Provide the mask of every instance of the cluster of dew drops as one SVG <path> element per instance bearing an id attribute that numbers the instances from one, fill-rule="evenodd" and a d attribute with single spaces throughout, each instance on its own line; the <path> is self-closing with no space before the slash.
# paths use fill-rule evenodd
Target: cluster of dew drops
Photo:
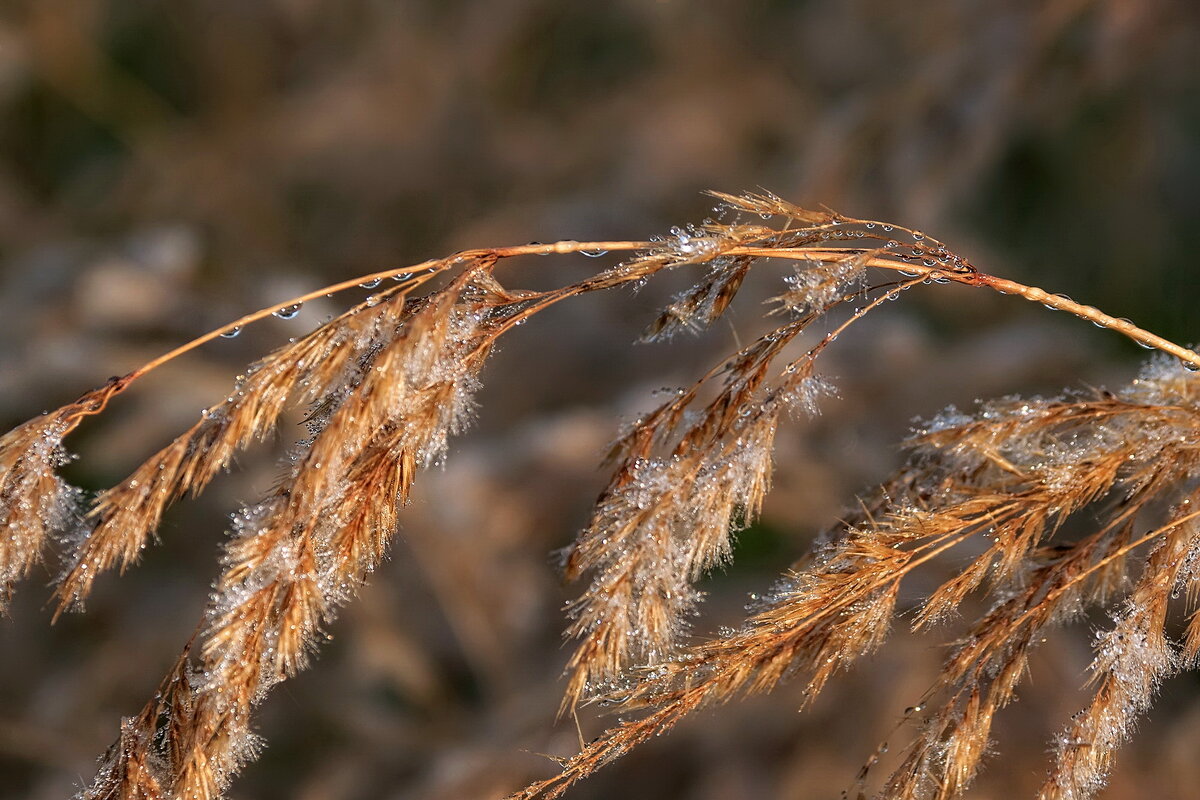
<path id="1" fill-rule="evenodd" d="M 303 307 L 303 301 L 279 306 L 270 313 L 273 317 L 283 320 L 292 320 L 298 317 Z M 240 325 L 233 325 L 222 331 L 219 337 L 230 339 L 238 337 L 242 331 L 244 326 Z M 358 284 L 359 287 L 368 290 L 377 288 L 383 281 L 383 277 L 375 277 Z M 399 282 L 412 276 L 403 273 L 392 276 L 393 280 Z M 366 302 L 368 306 L 373 306 L 380 301 L 373 295 L 368 297 Z M 332 297 L 332 293 L 328 293 L 326 297 Z"/>

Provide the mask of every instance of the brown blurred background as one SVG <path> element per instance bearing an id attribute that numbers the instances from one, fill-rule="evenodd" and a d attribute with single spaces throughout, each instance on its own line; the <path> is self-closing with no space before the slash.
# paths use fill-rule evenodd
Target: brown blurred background
<path id="1" fill-rule="evenodd" d="M 468 247 L 562 238 L 643 238 L 710 214 L 702 189 L 770 189 L 793 201 L 922 227 L 989 270 L 1064 292 L 1185 342 L 1195 341 L 1200 194 L 1200 5 L 1164 0 L 1058 0 L 1022 3 L 746 0 L 613 2 L 377 0 L 8 0 L 0 7 L 0 421 L 7 427 L 242 313 L 338 280 Z M 559 585 L 549 553 L 569 543 L 605 479 L 596 462 L 620 424 L 651 404 L 652 389 L 690 382 L 736 340 L 761 330 L 760 305 L 784 269 L 767 265 L 726 324 L 694 340 L 634 348 L 632 339 L 679 284 L 581 300 L 516 330 L 486 372 L 477 429 L 454 444 L 447 467 L 422 476 L 390 561 L 336 624 L 313 669 L 272 693 L 257 721 L 268 746 L 233 786 L 233 798 L 496 798 L 555 768 L 537 753 L 570 754 L 578 741 L 573 723 L 553 724 L 563 662 L 561 605 L 576 589 Z M 736 564 L 710 581 L 710 605 L 696 632 L 738 622 L 749 592 L 761 592 L 863 488 L 887 475 L 911 416 L 997 394 L 1124 381 L 1140 352 L 1110 335 L 1008 299 L 937 286 L 884 310 L 837 343 L 826 365 L 844 397 L 780 435 L 777 484 L 762 522 L 740 537 Z M 88 612 L 49 626 L 47 570 L 27 581 L 0 632 L 0 798 L 63 798 L 90 775 L 123 716 L 140 709 L 202 613 L 228 514 L 269 485 L 294 426 L 286 424 L 278 445 L 251 453 L 200 500 L 178 506 L 140 568 L 104 581 Z M 947 631 L 931 638 L 902 635 L 799 715 L 795 690 L 703 714 L 574 790 L 573 798 L 835 798 L 932 678 Z M 339 309 L 334 300 L 219 342 L 150 378 L 72 439 L 71 480 L 91 490 L 111 485 L 223 395 L 241 364 Z M 1047 738 L 1079 707 L 1094 618 L 1041 649 L 1022 702 L 1004 714 L 977 798 L 1029 796 L 1043 772 Z M 1115 772 L 1109 798 L 1200 797 L 1200 685 L 1190 676 L 1173 682 Z M 511 286 L 576 281 L 605 261 L 534 259 L 505 267 Z M 580 722 L 589 738 L 605 723 L 589 713 Z"/>

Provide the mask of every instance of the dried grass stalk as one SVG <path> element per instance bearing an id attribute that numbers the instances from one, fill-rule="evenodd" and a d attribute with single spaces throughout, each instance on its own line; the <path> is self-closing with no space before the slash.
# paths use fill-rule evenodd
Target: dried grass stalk
<path id="1" fill-rule="evenodd" d="M 62 610 L 80 606 L 100 572 L 128 568 L 153 538 L 167 505 L 202 490 L 242 449 L 270 434 L 286 407 L 308 407 L 309 436 L 288 455 L 280 481 L 266 496 L 236 513 L 209 609 L 181 656 L 143 712 L 126 720 L 83 798 L 218 798 L 259 745 L 250 725 L 254 709 L 272 687 L 305 667 L 322 631 L 383 558 L 419 471 L 443 459 L 449 438 L 468 424 L 482 366 L 498 337 L 546 307 L 584 293 L 639 283 L 666 269 L 694 270 L 700 277 L 649 326 L 645 338 L 663 339 L 719 320 L 754 267 L 768 257 L 794 263 L 769 313 L 786 317 L 777 328 L 730 356 L 627 430 L 611 449 L 612 476 L 564 563 L 567 578 L 588 578 L 569 610 L 572 640 L 562 712 L 595 701 L 636 713 L 563 762 L 562 771 L 513 797 L 556 797 L 572 784 L 698 709 L 795 680 L 812 699 L 836 673 L 883 644 L 896 618 L 901 584 L 913 571 L 957 548 L 972 554 L 912 614 L 913 628 L 930 628 L 958 614 L 971 594 L 992 601 L 951 650 L 934 685 L 909 713 L 914 733 L 899 766 L 880 788 L 886 797 L 960 797 L 980 768 L 996 713 L 1015 700 L 1031 651 L 1052 628 L 1092 608 L 1113 608 L 1114 627 L 1096 640 L 1095 697 L 1058 738 L 1044 798 L 1090 798 L 1103 783 L 1116 751 L 1164 678 L 1194 664 L 1200 651 L 1200 612 L 1194 612 L 1182 643 L 1166 635 L 1167 612 L 1177 595 L 1193 610 L 1200 541 L 1194 508 L 1200 426 L 1200 355 L 1090 307 L 985 273 L 918 230 L 797 207 L 773 195 L 719 195 L 723 217 L 651 242 L 572 242 L 481 250 L 352 280 L 313 295 L 392 278 L 401 281 L 251 366 L 226 398 L 119 484 L 88 500 L 55 472 L 69 459 L 62 438 L 147 372 L 220 334 L 263 318 L 272 308 L 246 316 L 0 437 L 0 601 L 56 541 L 69 543 L 56 593 Z M 695 582 L 732 557 L 732 535 L 754 520 L 770 487 L 775 436 L 786 413 L 813 413 L 832 388 L 816 371 L 818 359 L 846 328 L 914 286 L 951 282 L 1014 294 L 1096 323 L 1165 353 L 1121 392 L 985 403 L 968 415 L 951 408 L 913 433 L 908 463 L 806 561 L 793 567 L 735 632 L 695 642 L 687 626 L 701 599 Z M 598 249 L 634 251 L 627 260 L 581 282 L 546 292 L 507 290 L 494 273 L 508 257 Z M 810 324 L 851 303 L 857 307 L 798 357 L 793 348 Z M 1063 536 L 1063 524 L 1074 517 L 1091 520 L 1084 535 Z M 434 275 L 445 278 L 438 288 L 416 295 Z"/>

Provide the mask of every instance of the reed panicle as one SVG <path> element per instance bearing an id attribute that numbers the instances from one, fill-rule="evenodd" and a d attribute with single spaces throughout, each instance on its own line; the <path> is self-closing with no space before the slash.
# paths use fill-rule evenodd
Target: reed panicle
<path id="1" fill-rule="evenodd" d="M 560 714 L 596 702 L 632 714 L 562 763 L 562 771 L 512 796 L 551 797 L 699 709 L 797 680 L 809 701 L 839 672 L 883 644 L 901 612 L 911 611 L 911 627 L 925 630 L 961 613 L 970 595 L 991 605 L 951 647 L 936 681 L 906 716 L 914 734 L 879 794 L 887 798 L 960 797 L 987 756 L 993 719 L 1016 697 L 1032 651 L 1053 628 L 1094 610 L 1108 610 L 1113 625 L 1096 637 L 1091 701 L 1056 738 L 1042 798 L 1091 798 L 1103 785 L 1115 755 L 1162 682 L 1200 659 L 1198 480 L 1200 473 L 1200 355 L 1068 298 L 987 274 L 920 230 L 797 207 L 771 194 L 716 195 L 722 217 L 650 242 L 563 242 L 478 250 L 356 279 L 305 297 L 395 278 L 364 302 L 249 366 L 228 396 L 116 486 L 89 497 L 60 478 L 67 435 L 147 372 L 216 336 L 270 315 L 270 308 L 245 316 L 0 437 L 0 604 L 51 548 L 62 547 L 57 611 L 80 609 L 102 572 L 128 569 L 153 540 L 168 505 L 201 492 L 245 448 L 271 434 L 287 408 L 306 408 L 308 436 L 291 450 L 273 489 L 235 514 L 208 609 L 177 662 L 141 713 L 127 718 L 83 798 L 217 798 L 259 747 L 251 716 L 272 687 L 305 668 L 322 632 L 384 558 L 418 473 L 445 458 L 449 438 L 469 425 L 481 369 L 499 336 L 549 306 L 585 293 L 640 283 L 665 270 L 688 270 L 700 276 L 647 327 L 645 338 L 659 340 L 715 322 L 764 258 L 793 263 L 766 317 L 783 320 L 624 430 L 609 454 L 612 476 L 564 561 L 566 578 L 582 580 L 583 590 L 567 609 L 571 653 Z M 794 565 L 737 629 L 699 642 L 688 631 L 702 598 L 696 582 L 733 557 L 732 536 L 755 520 L 770 488 L 776 435 L 787 414 L 814 414 L 835 388 L 817 372 L 817 360 L 845 329 L 911 288 L 944 283 L 988 288 L 1068 312 L 1162 352 L 1124 389 L 986 402 L 968 414 L 951 408 L 914 430 L 906 463 L 804 561 Z M 625 261 L 580 282 L 544 292 L 507 289 L 495 273 L 511 257 L 595 250 L 628 251 Z M 915 570 L 954 551 L 968 557 L 914 609 L 899 608 L 902 584 Z M 1168 611 L 1178 604 L 1191 614 L 1182 640 L 1168 634 Z M 831 315 L 839 317 L 815 343 L 800 336 Z M 1070 520 L 1083 520 L 1081 535 L 1062 533 Z"/>

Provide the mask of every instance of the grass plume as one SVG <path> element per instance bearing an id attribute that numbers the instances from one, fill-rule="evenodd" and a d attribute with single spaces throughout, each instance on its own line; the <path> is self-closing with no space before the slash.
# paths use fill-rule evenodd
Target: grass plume
<path id="1" fill-rule="evenodd" d="M 307 436 L 287 455 L 280 480 L 266 495 L 235 513 L 208 610 L 151 703 L 126 720 L 83 798 L 218 798 L 259 746 L 251 718 L 271 688 L 305 668 L 322 632 L 384 558 L 418 474 L 445 457 L 449 439 L 469 425 L 482 367 L 500 337 L 534 314 L 577 295 L 641 283 L 668 269 L 697 275 L 647 328 L 645 338 L 660 340 L 714 323 L 765 258 L 792 262 L 768 314 L 779 325 L 723 360 L 626 430 L 610 450 L 611 477 L 565 560 L 565 576 L 584 585 L 567 610 L 570 653 L 560 713 L 597 702 L 634 714 L 564 761 L 562 771 L 515 794 L 514 798 L 557 797 L 574 783 L 697 710 L 796 680 L 813 699 L 837 673 L 883 644 L 897 619 L 901 585 L 916 569 L 959 548 L 971 556 L 913 611 L 911 626 L 927 629 L 960 612 L 969 595 L 990 598 L 991 606 L 950 649 L 938 678 L 909 716 L 915 733 L 880 793 L 888 798 L 960 797 L 987 755 L 994 716 L 1017 697 L 1031 651 L 1051 629 L 1094 609 L 1109 610 L 1113 627 L 1097 636 L 1091 702 L 1055 740 L 1042 798 L 1091 798 L 1103 784 L 1114 755 L 1164 679 L 1195 664 L 1200 643 L 1195 583 L 1200 555 L 1196 480 L 1200 465 L 1200 355 L 1092 307 L 986 273 L 924 232 L 797 207 L 770 194 L 716 195 L 722 216 L 648 242 L 567 242 L 474 250 L 410 267 L 363 276 L 237 320 L 0 437 L 0 512 L 9 535 L 0 540 L 0 603 L 55 545 L 62 545 L 58 611 L 81 609 L 100 574 L 130 568 L 156 536 L 165 509 L 185 496 L 199 494 L 245 448 L 273 432 L 287 408 L 307 409 Z M 737 630 L 697 642 L 687 627 L 702 599 L 695 583 L 732 557 L 731 535 L 755 521 L 771 484 L 775 437 L 784 416 L 815 413 L 820 399 L 836 392 L 817 370 L 819 358 L 847 328 L 913 288 L 946 283 L 990 289 L 1063 310 L 1162 353 L 1126 388 L 1043 399 L 993 400 L 969 415 L 950 409 L 913 431 L 907 463 L 803 563 L 794 566 Z M 70 457 L 63 439 L 146 373 L 200 344 L 326 292 L 386 281 L 369 299 L 249 366 L 226 398 L 121 482 L 89 499 L 56 472 Z M 507 287 L 500 267 L 511 257 L 596 251 L 627 252 L 626 260 L 577 283 L 538 292 Z M 1182 641 L 1167 635 L 1167 612 L 1177 598 L 1192 616 Z M 796 355 L 799 336 L 832 314 L 841 316 L 815 344 Z M 1084 534 L 1063 536 L 1068 520 L 1084 520 Z"/>

